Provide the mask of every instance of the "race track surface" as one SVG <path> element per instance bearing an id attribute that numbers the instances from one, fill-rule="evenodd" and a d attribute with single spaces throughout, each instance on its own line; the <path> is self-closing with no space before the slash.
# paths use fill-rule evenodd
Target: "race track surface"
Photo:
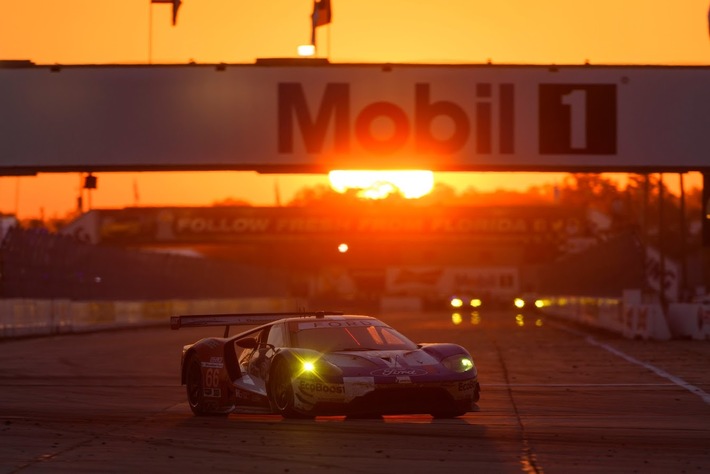
<path id="1" fill-rule="evenodd" d="M 314 420 L 285 420 L 278 416 L 231 415 L 226 418 L 196 418 L 190 413 L 179 378 L 179 360 L 182 345 L 222 331 L 218 328 L 172 331 L 165 327 L 0 342 L 0 472 L 249 472 L 282 473 L 344 472 L 361 473 L 571 473 L 667 473 L 697 473 L 710 471 L 710 343 L 695 341 L 654 342 L 626 340 L 607 334 L 569 327 L 538 315 L 499 311 L 464 314 L 458 324 L 445 312 L 379 315 L 417 342 L 459 342 L 473 353 L 483 388 L 480 410 L 454 420 L 434 420 L 429 415 L 350 420 L 342 417 L 320 417 Z"/>

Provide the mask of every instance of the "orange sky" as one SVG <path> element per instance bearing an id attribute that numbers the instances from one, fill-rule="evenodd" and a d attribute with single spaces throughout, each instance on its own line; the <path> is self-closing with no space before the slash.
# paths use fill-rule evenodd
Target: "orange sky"
<path id="1" fill-rule="evenodd" d="M 319 56 L 328 56 L 332 62 L 393 62 L 476 63 L 491 60 L 495 63 L 576 64 L 588 61 L 594 64 L 710 64 L 710 41 L 708 37 L 708 0 L 604 0 L 586 1 L 554 0 L 333 0 L 334 23 L 318 30 Z M 149 0 L 0 0 L 0 59 L 29 59 L 39 64 L 132 63 L 154 63 L 217 62 L 236 63 L 253 62 L 256 57 L 295 57 L 297 45 L 309 42 L 312 0 L 183 0 L 176 27 L 171 27 L 171 5 L 150 5 Z M 273 204 L 277 182 L 283 201 L 302 185 L 328 181 L 322 176 L 262 176 L 249 172 L 225 172 L 217 173 L 100 173 L 98 190 L 91 195 L 93 207 L 118 207 L 134 204 L 137 191 L 139 205 L 204 205 L 231 197 L 265 205 Z M 21 217 L 61 215 L 75 208 L 80 176 L 76 173 L 0 179 L 0 212 L 17 212 Z M 471 185 L 485 191 L 559 180 L 562 174 L 445 173 L 436 177 L 461 188 Z M 149 42 L 152 10 L 152 49 Z M 697 185 L 698 176 L 692 176 L 690 184 Z"/>

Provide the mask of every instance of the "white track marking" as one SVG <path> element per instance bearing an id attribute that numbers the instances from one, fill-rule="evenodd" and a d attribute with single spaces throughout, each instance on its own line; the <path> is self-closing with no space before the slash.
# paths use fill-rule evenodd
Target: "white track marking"
<path id="1" fill-rule="evenodd" d="M 671 374 L 651 364 L 639 360 L 607 344 L 600 342 L 588 335 L 585 339 L 589 344 L 597 346 L 631 363 L 638 365 L 647 369 L 698 396 L 706 403 L 710 405 L 710 394 L 678 377 Z"/>
<path id="2" fill-rule="evenodd" d="M 607 344 L 598 341 L 586 333 L 579 331 L 554 323 L 549 325 L 561 330 L 583 337 L 587 343 L 601 348 L 633 364 L 643 367 L 659 376 L 672 382 L 672 383 L 685 389 L 701 398 L 706 404 L 710 405 L 710 394 L 678 377 L 671 374 L 651 364 L 641 361 Z"/>

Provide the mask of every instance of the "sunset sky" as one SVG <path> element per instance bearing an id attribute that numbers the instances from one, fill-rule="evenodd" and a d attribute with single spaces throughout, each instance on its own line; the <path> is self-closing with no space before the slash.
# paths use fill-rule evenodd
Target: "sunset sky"
<path id="1" fill-rule="evenodd" d="M 708 35 L 708 0 L 540 0 L 533 2 L 529 0 L 333 0 L 333 24 L 318 29 L 318 56 L 327 56 L 331 62 L 500 63 L 517 64 L 633 64 L 710 65 L 710 39 Z M 151 6 L 149 0 L 0 0 L 0 59 L 29 59 L 38 64 L 113 64 L 206 62 L 251 63 L 257 58 L 296 56 L 296 46 L 309 42 L 312 0 L 183 0 L 176 27 L 171 26 L 171 6 L 163 3 Z M 328 181 L 325 176 L 258 175 L 250 172 L 197 173 L 99 173 L 99 188 L 92 195 L 92 207 L 121 207 L 127 205 L 206 205 L 229 198 L 248 200 L 257 205 L 274 205 L 277 186 L 284 202 L 303 185 Z M 24 216 L 60 216 L 74 208 L 81 183 L 78 173 L 0 178 L 0 211 Z M 519 187 L 561 179 L 559 174 L 541 174 L 445 173 L 436 178 L 462 189 L 470 185 L 482 190 Z"/>

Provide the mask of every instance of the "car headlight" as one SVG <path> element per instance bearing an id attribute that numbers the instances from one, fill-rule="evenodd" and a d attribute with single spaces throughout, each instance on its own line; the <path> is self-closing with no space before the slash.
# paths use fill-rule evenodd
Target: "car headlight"
<path id="1" fill-rule="evenodd" d="M 342 371 L 334 365 L 324 360 L 315 358 L 305 358 L 300 361 L 300 365 L 298 375 L 306 377 L 311 376 L 315 376 L 316 378 L 337 376 L 342 375 Z"/>
<path id="2" fill-rule="evenodd" d="M 473 370 L 475 367 L 472 358 L 464 354 L 458 354 L 456 355 L 450 356 L 442 360 L 442 363 L 446 368 L 455 372 L 461 373 Z"/>

